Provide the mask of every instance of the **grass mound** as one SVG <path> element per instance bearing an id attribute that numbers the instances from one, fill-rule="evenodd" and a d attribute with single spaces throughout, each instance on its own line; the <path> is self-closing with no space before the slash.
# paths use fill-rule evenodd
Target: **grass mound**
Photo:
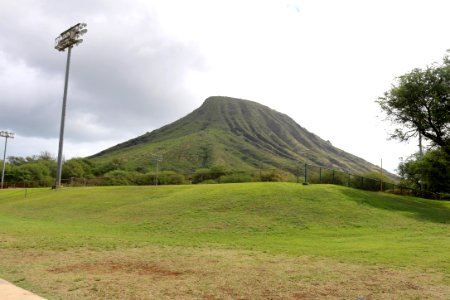
<path id="1" fill-rule="evenodd" d="M 281 278 L 288 261 L 309 261 L 323 266 L 324 277 L 317 274 L 319 282 L 327 282 L 338 273 L 337 268 L 345 269 L 344 264 L 349 268 L 386 268 L 394 272 L 406 270 L 410 279 L 419 274 L 439 274 L 442 291 L 448 291 L 450 272 L 449 252 L 450 248 L 450 203 L 355 190 L 337 186 L 319 185 L 306 186 L 289 183 L 248 183 L 238 184 L 174 186 L 70 188 L 54 191 L 44 189 L 28 190 L 26 199 L 23 190 L 0 190 L 0 254 L 15 264 L 0 264 L 0 276 L 54 297 L 60 294 L 58 288 L 51 292 L 36 278 L 47 278 L 50 283 L 54 275 L 66 274 L 61 284 L 65 290 L 81 285 L 73 277 L 81 278 L 85 285 L 72 291 L 75 297 L 113 297 L 121 294 L 108 295 L 102 287 L 93 292 L 92 285 L 105 287 L 94 279 L 92 284 L 84 282 L 86 271 L 98 268 L 110 275 L 114 272 L 114 266 L 126 273 L 141 272 L 143 276 L 155 276 L 155 272 L 168 280 L 175 280 L 188 269 L 196 269 L 200 263 L 193 257 L 206 259 L 210 263 L 203 262 L 219 274 L 238 266 L 239 253 L 254 260 L 245 267 L 255 270 L 259 263 L 272 261 Z M 236 297 L 248 295 L 237 282 L 243 280 L 236 278 L 235 285 L 211 297 Z M 294 297 L 300 284 L 306 284 L 308 280 L 300 276 L 293 280 L 280 297 Z M 207 296 L 205 291 L 214 288 L 214 282 L 193 284 L 193 298 Z M 419 287 L 406 288 L 412 294 L 391 293 L 392 296 L 424 295 L 425 291 Z M 146 297 L 136 282 L 136 286 L 123 297 Z M 225 268 L 206 253 L 216 253 L 219 261 L 232 257 Z M 162 293 L 150 295 L 169 298 L 178 295 Z M 152 260 L 147 256 L 141 257 L 135 253 L 153 253 Z M 334 296 L 358 296 L 347 292 L 338 293 Z M 267 295 L 276 297 L 280 289 L 275 289 Z M 70 253 L 71 257 L 65 262 L 63 253 Z M 180 260 L 194 264 L 180 266 Z M 435 285 L 437 279 L 433 277 L 428 283 Z M 262 277 L 255 272 L 254 279 Z M 98 274 L 99 282 L 105 279 Z M 327 266 L 335 266 L 326 272 Z M 439 293 L 428 296 L 439 297 Z M 160 289 L 168 288 L 163 284 Z"/>

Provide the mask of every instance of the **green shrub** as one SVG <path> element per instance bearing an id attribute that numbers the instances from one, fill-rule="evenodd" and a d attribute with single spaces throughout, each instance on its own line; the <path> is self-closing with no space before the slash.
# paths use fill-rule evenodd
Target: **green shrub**
<path id="1" fill-rule="evenodd" d="M 209 180 L 205 180 L 199 183 L 203 184 L 215 184 L 219 183 L 217 181 L 212 179 L 207 179 Z"/>
<path id="2" fill-rule="evenodd" d="M 224 175 L 219 178 L 219 182 L 222 183 L 235 183 L 246 182 L 250 182 L 254 181 L 254 179 L 250 174 L 240 173 L 231 173 L 233 174 Z"/>
<path id="3" fill-rule="evenodd" d="M 105 174 L 104 179 L 104 184 L 107 185 L 131 185 L 138 184 L 142 178 L 143 175 L 135 171 L 130 172 L 128 171 L 118 170 L 114 170 Z"/>
<path id="4" fill-rule="evenodd" d="M 158 175 L 158 184 L 165 185 L 171 185 L 184 184 L 185 182 L 185 178 L 184 176 L 173 171 L 164 171 L 159 174 Z"/>
<path id="5" fill-rule="evenodd" d="M 267 171 L 261 171 L 260 176 L 260 181 L 265 182 L 280 182 L 285 181 L 287 180 L 287 176 L 283 172 L 276 170 L 269 170 Z"/>
<path id="6" fill-rule="evenodd" d="M 192 183 L 199 183 L 209 179 L 211 179 L 211 173 L 209 169 L 205 168 L 200 168 L 202 169 L 197 169 L 193 175 L 192 176 Z"/>

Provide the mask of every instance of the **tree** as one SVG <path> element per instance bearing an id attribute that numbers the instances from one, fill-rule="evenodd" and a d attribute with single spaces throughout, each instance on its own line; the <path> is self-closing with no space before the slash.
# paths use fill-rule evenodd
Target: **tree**
<path id="1" fill-rule="evenodd" d="M 396 124 L 401 125 L 391 134 L 391 138 L 397 139 L 401 141 L 406 141 L 419 134 L 432 142 L 432 144 L 443 148 L 443 150 L 450 156 L 450 60 L 448 55 L 445 55 L 441 65 L 436 63 L 423 69 L 417 68 L 406 74 L 398 77 L 398 82 L 377 101 L 383 111 L 387 114 L 387 118 Z"/>
<path id="2" fill-rule="evenodd" d="M 87 178 L 92 176 L 92 172 L 93 164 L 89 160 L 82 158 L 72 158 L 64 163 L 62 169 L 62 178 L 67 179 L 72 178 L 70 177 L 79 178 Z"/>
<path id="3" fill-rule="evenodd" d="M 421 159 L 418 153 L 414 155 L 404 162 L 400 164 L 399 169 L 400 174 L 404 183 L 416 189 L 422 189 L 434 192 L 443 192 L 450 193 L 450 160 L 447 154 L 440 148 L 426 151 L 426 153 Z"/>

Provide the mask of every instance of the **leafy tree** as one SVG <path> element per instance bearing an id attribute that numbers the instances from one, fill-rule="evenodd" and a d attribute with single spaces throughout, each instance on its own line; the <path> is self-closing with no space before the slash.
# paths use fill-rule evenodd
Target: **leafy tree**
<path id="1" fill-rule="evenodd" d="M 101 176 L 111 171 L 118 170 L 125 170 L 125 162 L 124 160 L 119 158 L 115 158 L 115 159 L 105 163 L 92 166 L 92 172 L 97 176 Z"/>
<path id="2" fill-rule="evenodd" d="M 8 163 L 15 166 L 19 166 L 26 163 L 28 161 L 25 158 L 17 156 L 9 156 L 7 162 L 8 160 Z"/>
<path id="3" fill-rule="evenodd" d="M 52 171 L 49 166 L 43 163 L 37 161 L 21 165 L 21 166 L 17 167 L 14 173 L 14 181 L 21 182 L 25 181 L 32 182 L 51 183 L 53 179 L 52 176 Z"/>
<path id="4" fill-rule="evenodd" d="M 406 74 L 398 77 L 398 82 L 377 101 L 383 110 L 387 115 L 387 119 L 400 126 L 391 134 L 391 138 L 398 139 L 401 141 L 406 141 L 420 133 L 425 138 L 429 140 L 435 145 L 442 147 L 446 153 L 450 155 L 450 61 L 449 55 L 445 55 L 441 64 L 436 63 L 423 69 L 417 68 Z"/>
<path id="5" fill-rule="evenodd" d="M 450 193 L 450 160 L 448 155 L 441 148 L 433 150 L 428 150 L 421 159 L 418 154 L 414 155 L 399 166 L 399 172 L 404 182 L 405 183 L 413 188 L 418 189 L 422 188 L 424 190 L 435 192 L 443 192 Z"/>
<path id="6" fill-rule="evenodd" d="M 66 179 L 69 178 L 73 177 L 78 178 L 87 178 L 92 176 L 93 163 L 86 159 L 80 158 L 74 158 L 67 161 L 63 164 L 62 175 L 62 177 Z"/>

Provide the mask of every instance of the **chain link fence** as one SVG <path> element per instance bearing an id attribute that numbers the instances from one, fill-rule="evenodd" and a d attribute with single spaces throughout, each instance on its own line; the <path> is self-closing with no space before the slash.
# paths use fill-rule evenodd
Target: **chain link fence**
<path id="1" fill-rule="evenodd" d="M 204 170 L 203 172 L 195 171 L 188 174 L 182 174 L 169 171 L 165 173 L 157 174 L 141 174 L 122 171 L 118 171 L 114 177 L 71 178 L 67 179 L 62 179 L 62 185 L 71 187 L 92 186 L 131 185 L 162 185 L 185 184 L 210 184 L 250 182 L 294 182 L 304 184 L 331 184 L 345 186 L 353 188 L 371 191 L 380 191 L 403 195 L 416 196 L 432 199 L 440 199 L 439 194 L 420 191 L 394 183 L 366 177 L 349 173 L 334 169 L 306 164 L 299 164 L 296 172 L 293 173 L 274 168 L 264 168 L 251 170 L 237 171 L 225 171 L 221 172 Z M 3 188 L 26 188 L 51 187 L 54 185 L 54 181 L 41 181 L 5 182 Z"/>
<path id="2" fill-rule="evenodd" d="M 379 179 L 376 179 L 353 174 L 337 170 L 323 167 L 304 164 L 299 170 L 297 176 L 298 180 L 306 184 L 334 184 L 363 190 L 387 192 L 402 195 L 415 196 L 432 199 L 440 199 L 440 195 L 436 193 L 421 191 L 390 182 L 383 181 Z"/>

